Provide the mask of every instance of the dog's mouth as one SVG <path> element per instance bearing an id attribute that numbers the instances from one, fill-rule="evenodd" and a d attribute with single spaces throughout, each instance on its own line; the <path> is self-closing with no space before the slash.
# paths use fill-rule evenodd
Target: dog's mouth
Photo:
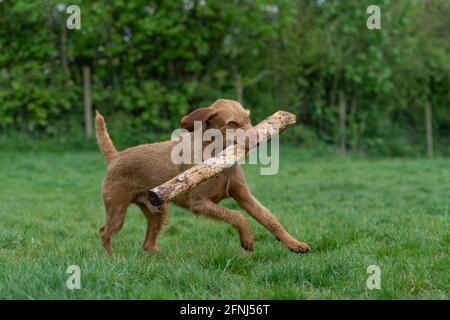
<path id="1" fill-rule="evenodd" d="M 258 146 L 259 144 L 259 134 L 257 130 L 253 127 L 251 127 L 245 131 L 245 147 L 247 151 L 252 149 Z"/>
<path id="2" fill-rule="evenodd" d="M 225 148 L 231 145 L 239 145 L 244 147 L 246 151 L 248 151 L 258 146 L 259 144 L 259 135 L 257 130 L 254 127 L 250 127 L 246 129 L 242 128 L 239 128 L 239 131 L 234 135 L 230 138 L 226 138 L 224 141 L 224 148 Z"/>

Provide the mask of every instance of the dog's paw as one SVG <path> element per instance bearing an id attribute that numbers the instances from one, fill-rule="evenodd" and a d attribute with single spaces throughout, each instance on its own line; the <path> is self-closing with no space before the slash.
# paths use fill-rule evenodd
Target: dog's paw
<path id="1" fill-rule="evenodd" d="M 243 247 L 246 251 L 250 251 L 250 252 L 254 250 L 254 244 L 252 243 L 241 243 L 242 249 Z"/>
<path id="2" fill-rule="evenodd" d="M 241 244 L 242 248 L 243 248 L 248 251 L 253 251 L 254 249 L 254 241 L 252 237 L 251 238 L 245 239 L 241 239 Z"/>
<path id="3" fill-rule="evenodd" d="M 296 241 L 291 241 L 291 243 L 289 243 L 288 247 L 292 252 L 299 253 L 305 253 L 309 252 L 310 248 L 308 244 L 295 240 Z"/>
<path id="4" fill-rule="evenodd" d="M 146 252 L 154 254 L 156 254 L 158 250 L 157 251 L 157 247 L 156 245 L 150 246 L 152 245 L 144 245 L 143 248 Z"/>

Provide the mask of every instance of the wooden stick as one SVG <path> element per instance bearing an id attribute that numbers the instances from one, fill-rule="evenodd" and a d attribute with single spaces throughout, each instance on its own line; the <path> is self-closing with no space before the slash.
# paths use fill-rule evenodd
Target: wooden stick
<path id="1" fill-rule="evenodd" d="M 226 148 L 216 156 L 208 159 L 199 164 L 195 165 L 161 185 L 152 189 L 148 193 L 148 198 L 152 205 L 159 206 L 164 202 L 170 201 L 173 198 L 186 192 L 203 181 L 216 175 L 225 169 L 234 165 L 245 158 L 245 156 L 259 144 L 267 140 L 283 131 L 288 127 L 296 122 L 296 116 L 291 113 L 283 111 L 279 111 L 245 132 L 247 133 L 252 129 L 256 134 L 253 143 L 248 145 L 236 143 L 231 145 Z"/>

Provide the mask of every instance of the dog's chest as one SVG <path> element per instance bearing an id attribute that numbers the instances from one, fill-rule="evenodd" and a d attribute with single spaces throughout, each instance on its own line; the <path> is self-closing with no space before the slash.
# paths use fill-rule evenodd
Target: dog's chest
<path id="1" fill-rule="evenodd" d="M 199 186 L 203 189 L 201 191 L 206 197 L 210 199 L 214 202 L 218 202 L 223 199 L 229 197 L 230 177 L 226 174 L 221 173 L 206 181 Z"/>

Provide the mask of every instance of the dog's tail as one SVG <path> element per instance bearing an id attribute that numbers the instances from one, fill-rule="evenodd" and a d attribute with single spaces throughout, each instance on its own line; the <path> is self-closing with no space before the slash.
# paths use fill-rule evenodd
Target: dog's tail
<path id="1" fill-rule="evenodd" d="M 107 164 L 109 164 L 112 160 L 118 153 L 116 149 L 111 140 L 107 130 L 105 121 L 102 115 L 98 112 L 96 112 L 96 136 L 99 147 L 102 153 Z"/>

